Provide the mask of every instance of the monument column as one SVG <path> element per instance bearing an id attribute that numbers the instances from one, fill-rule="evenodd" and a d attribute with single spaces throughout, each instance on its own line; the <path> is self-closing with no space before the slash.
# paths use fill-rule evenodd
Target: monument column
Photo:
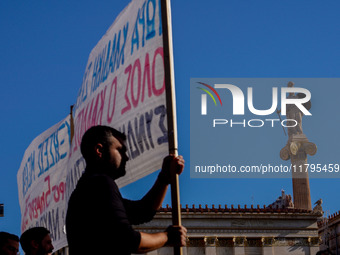
<path id="1" fill-rule="evenodd" d="M 281 159 L 286 160 L 291 159 L 291 165 L 293 188 L 293 192 L 294 208 L 312 210 L 309 181 L 307 165 L 307 154 L 312 155 L 316 154 L 317 148 L 314 143 L 309 142 L 302 130 L 302 118 L 303 114 L 296 105 L 290 104 L 292 105 L 287 105 L 287 117 L 288 141 L 285 147 L 280 152 Z M 290 93 L 288 97 L 298 99 L 304 97 L 304 94 L 300 94 Z M 302 105 L 308 110 L 312 107 L 310 101 Z M 287 87 L 293 87 L 295 83 L 289 82 Z"/>

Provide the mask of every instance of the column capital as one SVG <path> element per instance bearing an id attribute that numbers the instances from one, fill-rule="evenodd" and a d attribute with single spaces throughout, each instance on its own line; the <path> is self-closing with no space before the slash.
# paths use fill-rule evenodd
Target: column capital
<path id="1" fill-rule="evenodd" d="M 284 160 L 289 160 L 290 158 L 302 153 L 307 154 L 312 156 L 316 154 L 317 150 L 317 145 L 307 140 L 305 141 L 288 141 L 288 143 L 281 149 L 280 154 L 280 158 Z"/>
<path id="2" fill-rule="evenodd" d="M 216 246 L 217 240 L 218 240 L 216 236 L 207 236 L 205 237 L 204 238 L 205 246 L 208 247 L 212 247 Z"/>

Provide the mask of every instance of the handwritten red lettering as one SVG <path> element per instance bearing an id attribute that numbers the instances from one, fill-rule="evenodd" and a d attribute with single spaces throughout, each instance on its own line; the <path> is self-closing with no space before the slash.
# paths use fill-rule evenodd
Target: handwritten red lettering
<path id="1" fill-rule="evenodd" d="M 162 58 L 162 63 L 164 67 L 164 62 L 163 49 L 164 48 L 160 47 L 158 48 L 157 48 L 154 54 L 154 56 L 152 66 L 152 70 L 153 74 L 152 79 L 152 86 L 153 94 L 157 96 L 161 95 L 164 92 L 165 88 L 165 76 L 163 82 L 163 86 L 159 89 L 156 88 L 156 76 L 155 78 L 156 59 L 157 55 L 160 55 Z"/>
<path id="2" fill-rule="evenodd" d="M 142 95 L 141 102 L 144 102 L 145 88 L 146 83 L 147 81 L 148 95 L 149 99 L 152 95 L 151 86 L 150 71 L 150 67 L 149 54 L 147 53 L 145 58 L 144 71 L 143 78 Z"/>
<path id="3" fill-rule="evenodd" d="M 149 54 L 147 53 L 145 57 L 144 68 L 141 68 L 140 59 L 136 59 L 133 65 L 126 66 L 125 73 L 128 75 L 124 98 L 126 103 L 124 107 L 121 112 L 122 115 L 128 111 L 132 109 L 132 107 L 137 108 L 140 102 L 144 102 L 145 96 L 146 85 L 147 85 L 148 95 L 149 99 L 152 95 L 157 96 L 162 95 L 165 91 L 164 63 L 164 58 L 163 49 L 164 48 L 160 47 L 155 50 L 153 58 L 152 67 L 152 77 L 151 79 Z M 163 67 L 163 75 L 156 72 L 156 65 L 158 68 L 161 64 Z M 129 91 L 131 95 L 131 98 L 129 98 Z M 138 74 L 135 77 L 135 72 Z M 143 82 L 142 79 L 142 72 L 143 74 Z M 142 89 L 142 96 L 141 94 Z"/>
<path id="4" fill-rule="evenodd" d="M 126 74 L 128 73 L 127 85 L 126 86 L 125 95 L 124 97 L 126 101 L 126 106 L 122 109 L 121 113 L 122 115 L 127 111 L 131 109 L 131 104 L 128 97 L 128 91 L 130 80 L 131 75 L 131 71 L 132 67 L 131 64 L 125 69 L 124 73 Z"/>
<path id="5" fill-rule="evenodd" d="M 135 59 L 137 60 L 134 63 L 133 70 L 132 68 L 131 86 L 131 96 L 132 102 L 134 107 L 137 107 L 139 101 L 141 86 L 141 67 L 139 59 Z M 137 68 L 138 74 L 137 80 L 138 84 L 137 93 L 137 98 L 135 98 L 134 94 L 134 76 L 136 68 Z"/>
<path id="6" fill-rule="evenodd" d="M 110 93 L 109 98 L 108 107 L 107 116 L 107 120 L 109 124 L 111 123 L 114 115 L 115 109 L 116 100 L 117 88 L 117 77 L 115 77 L 111 85 Z M 112 98 L 113 89 L 114 87 L 114 91 L 113 100 Z M 113 101 L 112 106 L 110 106 L 112 101 Z M 111 108 L 111 112 L 110 114 L 110 110 Z"/>
<path id="7" fill-rule="evenodd" d="M 22 232 L 25 231 L 31 221 L 39 218 L 50 206 L 52 202 L 56 203 L 64 199 L 65 189 L 65 182 L 62 181 L 55 185 L 51 188 L 50 176 L 47 176 L 44 180 L 47 185 L 47 189 L 39 195 L 35 197 L 30 200 L 30 194 L 25 201 L 25 209 L 24 214 L 22 220 Z"/>
<path id="8" fill-rule="evenodd" d="M 60 197 L 63 201 L 64 199 L 65 184 L 66 183 L 62 182 L 58 185 L 60 186 L 56 185 L 52 188 L 52 190 L 54 193 L 54 200 L 57 204 L 58 201 L 59 203 Z"/>
<path id="9" fill-rule="evenodd" d="M 80 147 L 81 140 L 83 135 L 86 131 L 88 129 L 93 126 L 102 124 L 102 119 L 104 108 L 105 103 L 106 91 L 107 87 L 105 86 L 97 95 L 96 97 L 92 98 L 91 103 L 87 104 L 87 106 L 82 109 L 78 114 L 75 121 L 75 136 L 74 134 L 75 139 L 74 144 L 73 151 L 76 151 L 78 147 Z"/>

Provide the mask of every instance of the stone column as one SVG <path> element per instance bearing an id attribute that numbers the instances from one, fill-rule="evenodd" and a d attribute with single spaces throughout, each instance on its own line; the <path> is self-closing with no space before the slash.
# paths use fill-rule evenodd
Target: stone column
<path id="1" fill-rule="evenodd" d="M 229 237 L 219 237 L 217 238 L 216 247 L 216 255 L 236 255 L 234 251 L 234 243 L 233 238 Z"/>
<path id="2" fill-rule="evenodd" d="M 319 237 L 310 237 L 309 236 L 308 241 L 310 247 L 310 251 L 309 251 L 312 255 L 317 253 L 319 250 Z"/>
<path id="3" fill-rule="evenodd" d="M 312 155 L 316 154 L 317 148 L 314 143 L 308 142 L 308 140 L 296 142 L 298 145 L 298 150 L 292 154 L 291 145 L 292 142 L 288 142 L 288 144 L 282 149 L 280 153 L 280 157 L 284 160 L 291 159 L 291 170 L 292 174 L 293 190 L 294 208 L 301 209 L 312 210 L 309 181 L 307 165 L 307 154 Z"/>
<path id="4" fill-rule="evenodd" d="M 293 192 L 294 208 L 301 209 L 312 210 L 308 172 L 306 171 L 307 165 L 307 154 L 312 155 L 316 153 L 317 149 L 314 143 L 309 142 L 302 129 L 302 122 L 303 112 L 294 104 L 287 104 L 287 119 L 286 124 L 289 138 L 286 146 L 280 151 L 280 157 L 284 160 L 291 159 L 291 166 L 293 186 Z M 290 92 L 288 98 L 291 100 L 297 100 L 304 98 L 304 94 Z M 309 101 L 302 105 L 308 110 L 312 107 L 310 101 Z M 294 82 L 289 82 L 287 86 L 291 88 L 294 86 Z"/>
<path id="5" fill-rule="evenodd" d="M 187 240 L 187 246 L 186 248 L 187 254 L 204 255 L 205 255 L 205 242 L 204 237 L 188 237 Z"/>
<path id="6" fill-rule="evenodd" d="M 206 237 L 204 238 L 205 244 L 205 255 L 216 255 L 216 249 L 217 237 L 211 236 L 213 237 Z"/>
<path id="7" fill-rule="evenodd" d="M 244 237 L 235 237 L 233 238 L 234 246 L 235 255 L 237 254 L 238 255 L 246 255 L 245 252 L 245 246 L 247 241 L 246 237 L 242 236 Z"/>
<path id="8" fill-rule="evenodd" d="M 274 237 L 264 237 L 260 240 L 262 241 L 263 251 L 263 255 L 274 255 L 274 251 L 273 246 L 275 242 L 275 241 Z"/>

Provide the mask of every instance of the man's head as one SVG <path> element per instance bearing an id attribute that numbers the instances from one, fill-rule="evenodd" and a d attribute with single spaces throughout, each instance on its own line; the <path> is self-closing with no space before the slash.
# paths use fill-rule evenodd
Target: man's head
<path id="1" fill-rule="evenodd" d="M 17 255 L 17 254 L 19 251 L 19 237 L 13 234 L 12 234 L 5 232 L 0 232 L 0 255 Z"/>
<path id="2" fill-rule="evenodd" d="M 125 165 L 128 158 L 126 155 L 126 149 L 125 144 L 126 136 L 120 132 L 113 128 L 106 126 L 95 126 L 87 130 L 84 135 L 82 139 L 81 146 L 81 152 L 85 160 L 88 167 L 93 168 L 92 166 L 95 166 L 95 169 L 90 169 L 100 172 L 104 172 L 109 175 L 113 178 L 116 179 L 124 175 L 125 175 Z"/>
<path id="3" fill-rule="evenodd" d="M 25 254 L 34 255 L 43 255 L 52 253 L 52 252 L 54 248 L 52 244 L 52 240 L 51 239 L 49 230 L 43 227 L 35 227 L 25 231 L 21 236 L 20 238 L 20 242 L 21 246 L 25 253 Z"/>

